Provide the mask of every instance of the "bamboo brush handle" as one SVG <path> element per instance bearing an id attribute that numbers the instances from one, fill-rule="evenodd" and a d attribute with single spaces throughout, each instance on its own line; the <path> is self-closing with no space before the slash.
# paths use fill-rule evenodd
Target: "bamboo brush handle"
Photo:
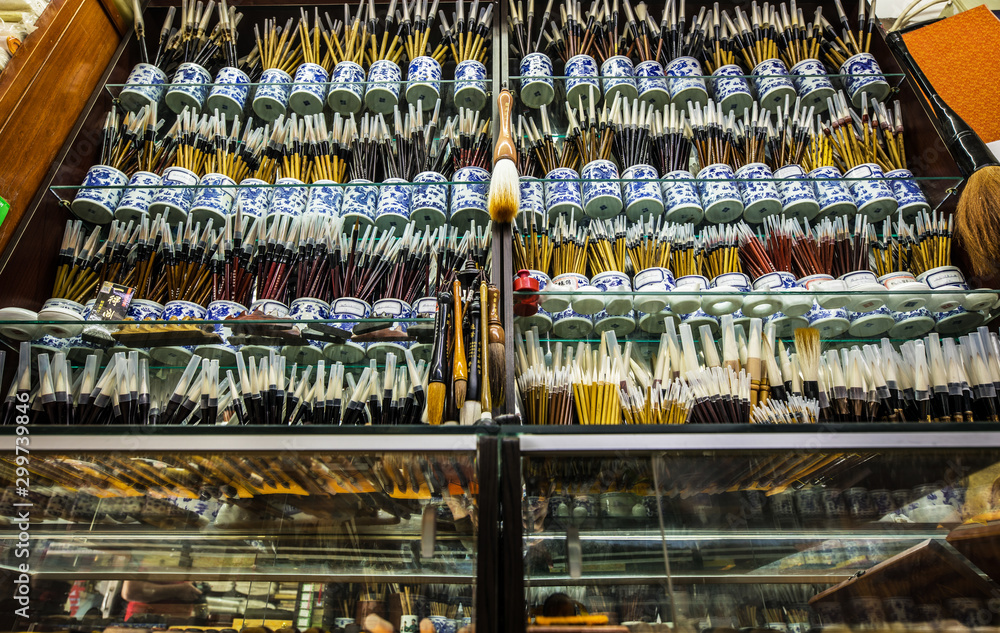
<path id="1" fill-rule="evenodd" d="M 489 296 L 489 320 L 490 342 L 505 343 L 505 334 L 499 316 L 499 289 L 491 285 L 488 290 Z"/>
<path id="2" fill-rule="evenodd" d="M 464 338 L 462 328 L 462 324 L 463 316 L 462 312 L 461 283 L 456 279 L 453 283 L 454 297 L 454 312 L 453 321 L 454 325 L 453 329 L 454 333 L 454 353 L 453 380 L 466 380 L 468 376 L 468 369 L 464 345 Z"/>
<path id="3" fill-rule="evenodd" d="M 493 165 L 503 159 L 508 159 L 516 163 L 517 159 L 517 154 L 512 135 L 512 127 L 511 116 L 513 99 L 509 89 L 503 88 L 498 97 L 498 105 L 500 129 L 494 152 Z"/>

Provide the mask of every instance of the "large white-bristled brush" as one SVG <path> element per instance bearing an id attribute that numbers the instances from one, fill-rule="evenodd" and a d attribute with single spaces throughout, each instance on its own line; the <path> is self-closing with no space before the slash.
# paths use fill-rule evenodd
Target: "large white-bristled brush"
<path id="1" fill-rule="evenodd" d="M 493 167 L 489 189 L 488 206 L 492 221 L 501 224 L 512 223 L 518 212 L 520 195 L 518 170 L 516 165 L 517 155 L 512 136 L 511 121 L 512 95 L 505 87 L 498 96 L 498 104 L 500 131 L 494 148 Z"/>

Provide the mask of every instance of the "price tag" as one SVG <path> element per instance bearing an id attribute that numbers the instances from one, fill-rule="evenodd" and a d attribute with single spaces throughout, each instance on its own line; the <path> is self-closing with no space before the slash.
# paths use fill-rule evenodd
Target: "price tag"
<path id="1" fill-rule="evenodd" d="M 91 313 L 89 320 L 114 321 L 124 319 L 127 313 L 129 304 L 135 292 L 134 288 L 105 281 L 102 285 Z"/>

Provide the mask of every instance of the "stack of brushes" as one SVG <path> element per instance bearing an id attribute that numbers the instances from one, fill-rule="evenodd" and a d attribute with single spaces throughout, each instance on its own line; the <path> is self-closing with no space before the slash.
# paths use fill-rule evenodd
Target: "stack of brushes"
<path id="1" fill-rule="evenodd" d="M 120 117 L 117 111 L 113 110 L 107 115 L 102 133 L 101 164 L 113 167 L 130 176 L 138 171 L 160 171 L 164 148 L 163 143 L 157 140 L 157 134 L 163 123 L 157 117 L 157 107 L 155 103 L 144 107 L 137 113 L 127 113 L 124 117 Z"/>
<path id="2" fill-rule="evenodd" d="M 540 121 L 540 129 L 533 119 L 527 119 L 519 116 L 518 131 L 519 139 L 524 138 L 527 142 L 518 147 L 518 153 L 527 156 L 532 156 L 537 167 L 529 166 L 521 174 L 529 174 L 544 175 L 557 168 L 563 167 L 577 169 L 582 165 L 575 143 L 570 143 L 568 137 L 557 145 L 546 106 L 542 105 L 539 109 Z M 523 130 L 524 136 L 520 136 Z"/>
<path id="3" fill-rule="evenodd" d="M 397 0 L 391 0 L 387 11 L 382 16 L 375 9 L 373 2 L 369 1 L 369 20 L 368 27 L 370 48 L 366 49 L 366 61 L 369 66 L 377 61 L 386 60 L 398 64 L 404 52 L 402 44 L 401 31 L 402 25 L 398 23 Z M 393 28 L 396 24 L 395 33 Z"/>
<path id="4" fill-rule="evenodd" d="M 512 49 L 520 60 L 532 53 L 542 52 L 541 42 L 543 35 L 547 36 L 545 29 L 548 24 L 554 0 L 547 0 L 542 16 L 535 31 L 535 13 L 534 0 L 527 0 L 527 9 L 525 9 L 525 2 L 522 0 L 517 2 L 512 2 L 509 6 L 508 23 Z"/>
<path id="5" fill-rule="evenodd" d="M 876 26 L 876 1 L 872 0 L 870 8 L 866 13 L 866 4 L 864 0 L 858 3 L 858 11 L 856 23 L 856 32 L 853 28 L 840 0 L 835 0 L 836 8 L 841 29 L 839 34 L 834 26 L 823 18 L 824 32 L 828 40 L 824 49 L 825 57 L 833 67 L 840 68 L 848 58 L 860 54 L 869 52 L 870 48 L 872 33 Z"/>
<path id="6" fill-rule="evenodd" d="M 298 46 L 299 29 L 293 28 L 294 18 L 290 17 L 282 28 L 278 26 L 275 19 L 265 19 L 262 28 L 254 24 L 254 32 L 257 49 L 260 51 L 261 65 L 264 70 L 279 69 L 291 76 L 302 61 L 302 54 Z"/>
<path id="7" fill-rule="evenodd" d="M 443 63 L 447 54 L 448 50 L 444 42 L 439 43 L 432 53 L 429 52 L 429 39 L 438 5 L 438 0 L 434 0 L 433 4 L 428 8 L 428 2 L 402 3 L 402 20 L 400 26 L 400 36 L 403 40 L 403 44 L 407 59 L 411 61 L 417 57 L 430 55 L 439 63 Z M 459 8 L 463 5 L 459 3 Z"/>
<path id="8" fill-rule="evenodd" d="M 789 229 L 792 235 L 792 258 L 793 272 L 797 278 L 820 274 L 831 275 L 833 270 L 833 262 L 836 251 L 835 242 L 836 229 L 833 221 L 827 218 L 811 229 L 806 221 L 804 230 L 794 221 L 789 222 Z"/>
<path id="9" fill-rule="evenodd" d="M 329 65 L 327 69 L 331 69 L 341 62 L 351 62 L 360 65 L 365 61 L 366 48 L 371 42 L 369 36 L 374 37 L 374 33 L 369 33 L 373 14 L 369 12 L 369 19 L 365 19 L 365 11 L 375 11 L 372 3 L 359 2 L 356 14 L 352 16 L 349 5 L 344 4 L 344 27 L 342 32 L 337 29 L 323 30 L 322 34 L 328 46 Z"/>
<path id="10" fill-rule="evenodd" d="M 443 46 L 447 46 L 451 53 L 453 60 L 457 63 L 469 60 L 485 64 L 488 59 L 490 34 L 492 25 L 493 4 L 488 4 L 477 11 L 479 0 L 473 0 L 466 16 L 465 3 L 461 1 L 456 3 L 457 12 L 452 15 L 453 24 L 449 27 L 443 11 L 439 12 L 441 23 L 441 31 L 444 38 Z"/>
<path id="11" fill-rule="evenodd" d="M 885 104 L 872 104 L 870 114 L 867 95 L 864 95 L 860 115 L 852 109 L 842 91 L 829 101 L 830 124 L 822 124 L 823 133 L 830 141 L 836 153 L 836 164 L 843 172 L 866 163 L 877 163 L 885 172 L 906 168 L 906 157 L 902 134 L 903 126 L 899 101 L 894 103 L 892 115 Z"/>
<path id="12" fill-rule="evenodd" d="M 674 103 L 664 107 L 663 112 L 655 111 L 650 133 L 650 148 L 651 164 L 658 169 L 660 175 L 664 176 L 673 171 L 688 169 L 691 161 L 692 133 L 686 119 L 686 114 L 683 110 L 679 111 Z"/>
<path id="13" fill-rule="evenodd" d="M 612 138 L 615 157 L 618 164 L 623 172 L 632 166 L 649 164 L 652 139 L 652 130 L 656 119 L 653 106 L 646 108 L 636 99 L 630 103 L 619 94 L 615 100 L 611 115 L 614 133 Z"/>
<path id="14" fill-rule="evenodd" d="M 951 265 L 951 240 L 953 229 L 953 217 L 941 215 L 936 211 L 931 213 L 925 211 L 915 217 L 914 225 L 901 222 L 894 224 L 887 218 L 883 224 L 883 238 L 879 239 L 873 226 L 868 227 L 872 263 L 877 275 L 881 276 L 892 272 L 905 271 L 918 275 L 934 268 Z"/>
<path id="15" fill-rule="evenodd" d="M 576 110 L 567 103 L 566 108 L 569 123 L 567 129 L 565 143 L 574 145 L 581 165 L 597 160 L 606 160 L 610 158 L 616 129 L 621 125 L 619 106 L 624 100 L 617 98 L 609 115 L 607 106 L 598 110 L 591 98 L 589 108 L 585 107 L 581 99 Z M 614 122 L 614 127 L 608 123 Z"/>

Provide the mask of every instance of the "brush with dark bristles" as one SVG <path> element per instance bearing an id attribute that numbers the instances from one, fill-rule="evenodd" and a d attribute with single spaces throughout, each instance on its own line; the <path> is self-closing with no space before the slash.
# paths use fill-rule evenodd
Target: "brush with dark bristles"
<path id="1" fill-rule="evenodd" d="M 445 334 L 453 297 L 450 292 L 441 292 L 438 296 L 438 310 L 435 316 L 435 336 L 428 379 L 427 397 L 428 401 L 428 422 L 432 425 L 440 425 L 443 417 L 447 382 L 445 374 L 445 358 L 448 345 Z"/>
<path id="2" fill-rule="evenodd" d="M 453 282 L 454 307 L 451 321 L 452 325 L 451 332 L 453 336 L 452 350 L 453 356 L 452 363 L 453 401 L 453 410 L 449 409 L 447 413 L 449 422 L 459 420 L 459 413 L 465 404 L 468 384 L 468 366 L 464 343 L 463 314 L 461 284 L 456 278 Z"/>
<path id="3" fill-rule="evenodd" d="M 820 353 L 820 332 L 814 328 L 800 328 L 795 330 L 794 337 L 803 384 L 802 389 L 804 398 L 815 400 L 818 396 L 818 380 Z"/>
<path id="4" fill-rule="evenodd" d="M 505 333 L 499 315 L 499 307 L 500 303 L 499 290 L 496 286 L 490 285 L 488 290 L 489 302 L 488 308 L 489 328 L 489 336 L 488 355 L 490 392 L 493 400 L 494 408 L 504 401 L 504 396 L 507 373 L 505 346 Z"/>
<path id="5" fill-rule="evenodd" d="M 516 148 L 513 141 L 511 119 L 512 95 L 505 87 L 498 96 L 500 131 L 494 150 L 493 167 L 490 183 L 488 202 L 490 215 L 493 222 L 503 224 L 513 222 L 518 212 L 520 195 Z"/>

